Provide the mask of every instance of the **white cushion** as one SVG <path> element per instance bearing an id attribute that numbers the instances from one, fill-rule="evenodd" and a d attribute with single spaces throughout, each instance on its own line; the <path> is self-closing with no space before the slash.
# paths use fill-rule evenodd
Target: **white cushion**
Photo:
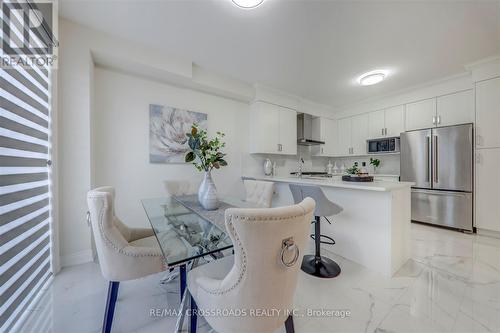
<path id="1" fill-rule="evenodd" d="M 201 312 L 210 313 L 205 318 L 211 327 L 219 333 L 250 332 L 273 332 L 283 325 L 293 304 L 293 299 L 302 258 L 308 241 L 310 224 L 315 206 L 314 199 L 307 198 L 302 202 L 295 206 L 261 209 L 244 209 L 230 208 L 225 211 L 225 226 L 234 246 L 234 255 L 213 263 L 193 269 L 188 275 L 188 287 Z M 290 268 L 281 263 L 282 241 L 292 238 L 299 251 L 298 259 Z M 258 317 L 250 314 L 241 316 L 212 315 L 214 312 L 227 311 L 242 311 L 252 311 L 269 310 L 269 312 L 279 310 L 271 316 Z"/>
<path id="2" fill-rule="evenodd" d="M 101 271 L 104 277 L 110 281 L 124 281 L 138 278 L 163 271 L 166 267 L 163 255 L 156 240 L 151 238 L 152 233 L 152 229 L 134 228 L 130 228 L 125 225 L 115 216 L 114 206 L 115 190 L 111 187 L 101 187 L 88 192 L 87 199 L 91 220 L 92 229 L 94 236 Z"/>
<path id="3" fill-rule="evenodd" d="M 247 201 L 256 205 L 256 207 L 265 208 L 271 207 L 272 202 L 272 198 L 274 190 L 274 182 L 261 181 L 246 179 L 244 181 L 244 185 L 246 193 L 246 201 Z"/>
<path id="4" fill-rule="evenodd" d="M 197 283 L 200 279 L 202 280 L 211 279 L 222 280 L 229 272 L 232 268 L 234 263 L 234 255 L 230 255 L 225 257 L 198 267 L 192 270 L 188 274 L 188 287 L 191 294 L 195 299 L 197 298 L 198 288 L 199 284 Z"/>
<path id="5" fill-rule="evenodd" d="M 156 236 L 149 236 L 151 237 L 142 238 L 129 243 L 129 244 L 133 246 L 144 247 L 159 248 L 159 244 L 157 240 Z"/>

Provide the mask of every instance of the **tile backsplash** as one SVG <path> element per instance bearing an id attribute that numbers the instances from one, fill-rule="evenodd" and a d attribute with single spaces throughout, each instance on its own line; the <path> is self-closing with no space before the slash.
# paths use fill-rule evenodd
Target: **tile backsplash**
<path id="1" fill-rule="evenodd" d="M 348 167 L 352 166 L 356 161 L 361 166 L 362 162 L 366 162 L 367 169 L 371 174 L 374 170 L 369 164 L 370 157 L 381 159 L 380 167 L 376 169 L 378 174 L 383 174 L 400 175 L 400 154 L 377 155 L 352 157 L 331 157 L 333 158 L 312 156 L 312 152 L 313 147 L 303 146 L 298 146 L 298 156 L 255 154 L 242 154 L 243 174 L 248 175 L 263 174 L 263 167 L 266 157 L 277 164 L 277 176 L 289 176 L 291 172 L 297 171 L 299 156 L 304 159 L 303 171 L 316 171 L 321 172 L 325 171 L 329 160 L 334 164 L 336 163 L 339 168 L 344 164 Z"/>

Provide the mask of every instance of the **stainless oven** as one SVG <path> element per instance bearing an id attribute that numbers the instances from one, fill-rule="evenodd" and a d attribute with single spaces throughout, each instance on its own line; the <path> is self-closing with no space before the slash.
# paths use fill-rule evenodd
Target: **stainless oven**
<path id="1" fill-rule="evenodd" d="M 389 153 L 393 153 L 400 152 L 400 137 L 392 137 L 390 138 L 386 138 L 367 140 L 367 150 L 368 154 Z"/>

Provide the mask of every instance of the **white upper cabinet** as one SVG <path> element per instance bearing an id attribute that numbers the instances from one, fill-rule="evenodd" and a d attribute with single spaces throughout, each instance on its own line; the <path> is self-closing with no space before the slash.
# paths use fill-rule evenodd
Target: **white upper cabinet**
<path id="1" fill-rule="evenodd" d="M 474 123 L 474 103 L 473 93 L 472 89 L 448 95 L 437 97 L 437 111 L 436 126 L 446 126 L 470 123 Z"/>
<path id="2" fill-rule="evenodd" d="M 337 151 L 339 156 L 346 156 L 351 154 L 352 147 L 351 144 L 351 118 L 345 118 L 338 120 L 338 130 Z"/>
<path id="3" fill-rule="evenodd" d="M 369 131 L 369 118 L 368 114 L 363 114 L 361 115 L 355 116 L 350 119 L 352 120 L 351 127 L 351 148 L 352 146 L 351 153 L 353 155 L 366 155 L 367 151 L 366 146 L 366 140 L 368 139 Z"/>
<path id="4" fill-rule="evenodd" d="M 297 112 L 293 110 L 284 107 L 280 107 L 279 118 L 279 145 L 280 143 L 281 154 L 292 155 L 297 155 Z M 257 131 L 254 135 L 258 135 Z"/>
<path id="5" fill-rule="evenodd" d="M 399 134 L 405 131 L 404 114 L 404 108 L 403 104 L 398 106 L 392 107 L 385 110 L 385 137 L 396 137 L 401 135 Z"/>
<path id="6" fill-rule="evenodd" d="M 407 131 L 434 127 L 436 122 L 436 98 L 432 98 L 417 102 L 406 104 L 406 125 L 405 127 Z"/>
<path id="7" fill-rule="evenodd" d="M 250 131 L 249 135 L 250 151 L 252 153 L 279 153 L 279 118 L 280 110 L 275 106 L 267 103 L 257 102 L 251 105 L 249 117 Z M 259 135 L 255 135 L 255 133 L 259 133 Z"/>
<path id="8" fill-rule="evenodd" d="M 311 149 L 313 156 L 321 156 L 332 157 L 337 155 L 337 133 L 338 129 L 336 120 L 334 120 L 322 117 L 318 117 L 313 119 L 313 131 L 314 139 L 319 140 L 325 142 L 325 144 L 317 146 L 313 146 Z"/>
<path id="9" fill-rule="evenodd" d="M 400 105 L 386 109 L 369 113 L 368 115 L 369 137 L 371 139 L 386 137 L 391 137 L 400 136 L 400 132 L 404 132 L 405 128 L 404 119 L 404 106 Z"/>
<path id="10" fill-rule="evenodd" d="M 476 148 L 487 148 L 500 147 L 500 78 L 496 78 L 476 83 Z"/>
<path id="11" fill-rule="evenodd" d="M 285 154 L 296 155 L 297 151 L 297 135 L 296 112 L 290 109 L 263 102 L 256 102 L 251 105 L 249 120 L 250 126 L 250 153 Z"/>
<path id="12" fill-rule="evenodd" d="M 369 122 L 369 138 L 377 138 L 384 137 L 385 135 L 385 110 L 382 110 L 378 111 L 372 112 L 368 114 Z"/>

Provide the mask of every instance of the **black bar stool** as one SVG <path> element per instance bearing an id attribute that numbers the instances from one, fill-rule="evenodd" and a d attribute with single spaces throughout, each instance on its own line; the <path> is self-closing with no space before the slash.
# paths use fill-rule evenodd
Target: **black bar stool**
<path id="1" fill-rule="evenodd" d="M 332 245 L 336 242 L 330 237 L 325 235 L 321 235 L 320 225 L 321 217 L 323 217 L 331 224 L 327 217 L 339 214 L 344 209 L 329 200 L 319 186 L 300 185 L 296 184 L 290 184 L 289 186 L 295 203 L 300 203 L 304 198 L 309 197 L 313 198 L 316 202 L 315 214 L 315 234 L 310 236 L 315 240 L 315 255 L 305 255 L 303 258 L 301 269 L 305 272 L 311 275 L 323 278 L 332 278 L 337 276 L 341 273 L 341 268 L 336 262 L 329 258 L 322 256 L 321 257 L 320 248 L 321 243 Z M 322 242 L 321 238 L 328 239 Z"/>

